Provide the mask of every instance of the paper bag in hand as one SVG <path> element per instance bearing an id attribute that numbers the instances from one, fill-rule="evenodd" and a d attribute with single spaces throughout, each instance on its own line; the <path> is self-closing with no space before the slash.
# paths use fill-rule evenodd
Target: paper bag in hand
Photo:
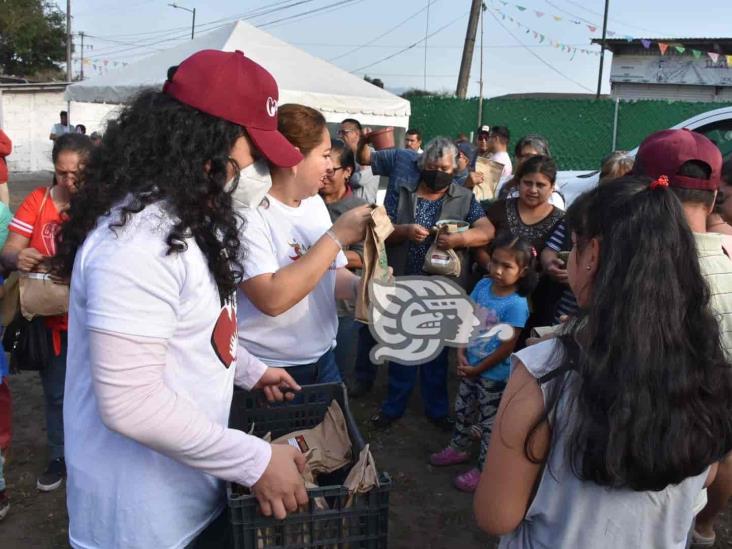
<path id="1" fill-rule="evenodd" d="M 476 171 L 483 174 L 484 178 L 482 183 L 474 187 L 473 191 L 478 201 L 491 200 L 495 198 L 496 194 L 496 190 L 500 180 L 504 165 L 498 162 L 478 156 L 476 160 Z"/>
<path id="2" fill-rule="evenodd" d="M 392 223 L 383 206 L 375 206 L 371 213 L 371 218 L 367 226 L 363 252 L 363 267 L 355 313 L 355 319 L 364 322 L 369 323 L 369 310 L 370 298 L 368 290 L 370 281 L 374 280 L 386 284 L 391 278 L 388 265 L 385 242 L 394 229 Z"/>

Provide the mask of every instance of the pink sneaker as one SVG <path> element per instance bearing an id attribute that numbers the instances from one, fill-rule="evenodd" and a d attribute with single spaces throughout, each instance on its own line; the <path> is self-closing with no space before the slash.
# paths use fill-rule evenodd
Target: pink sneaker
<path id="1" fill-rule="evenodd" d="M 455 477 L 454 484 L 457 489 L 461 491 L 471 493 L 475 491 L 478 485 L 481 473 L 479 469 L 474 468 L 466 472 Z"/>
<path id="2" fill-rule="evenodd" d="M 465 452 L 461 452 L 449 446 L 439 452 L 433 453 L 430 457 L 430 463 L 434 466 L 448 466 L 463 463 L 469 459 L 469 454 Z"/>

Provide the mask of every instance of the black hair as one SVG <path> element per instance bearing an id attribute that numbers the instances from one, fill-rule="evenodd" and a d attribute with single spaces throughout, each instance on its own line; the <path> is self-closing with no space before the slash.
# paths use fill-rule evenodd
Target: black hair
<path id="1" fill-rule="evenodd" d="M 61 110 L 63 111 L 60 111 L 59 115 L 62 116 L 68 116 L 68 112 L 65 110 Z"/>
<path id="2" fill-rule="evenodd" d="M 715 199 L 715 193 L 713 190 L 697 189 L 689 189 L 671 186 L 672 190 L 682 203 L 695 204 L 701 204 L 708 208 L 713 206 Z M 711 176 L 711 168 L 707 163 L 696 160 L 691 160 L 682 164 L 678 170 L 677 175 L 683 176 L 696 179 L 709 180 Z"/>
<path id="3" fill-rule="evenodd" d="M 537 463 L 541 461 L 531 450 L 531 439 L 547 420 L 552 426 L 552 446 L 560 434 L 567 443 L 568 459 L 577 478 L 604 486 L 654 492 L 704 472 L 709 465 L 722 459 L 732 448 L 732 366 L 727 362 L 721 343 L 719 326 L 710 306 L 710 291 L 701 273 L 695 243 L 679 201 L 667 187 L 650 188 L 650 177 L 621 177 L 609 185 L 601 185 L 575 199 L 565 217 L 580 254 L 592 239 L 599 240 L 599 262 L 588 303 L 564 336 L 560 336 L 555 360 L 560 371 L 569 372 L 548 386 L 545 413 L 528 434 L 524 447 L 527 458 Z M 560 407 L 564 418 L 556 417 Z"/>
<path id="4" fill-rule="evenodd" d="M 497 137 L 501 143 L 507 145 L 510 140 L 510 133 L 507 127 L 503 126 L 492 126 L 489 131 L 489 137 Z"/>
<path id="5" fill-rule="evenodd" d="M 508 231 L 503 231 L 498 234 L 491 243 L 489 247 L 489 253 L 492 255 L 496 250 L 501 249 L 510 250 L 513 254 L 514 258 L 520 269 L 526 269 L 525 274 L 521 276 L 517 284 L 517 293 L 523 297 L 529 296 L 534 290 L 539 280 L 539 275 L 537 269 L 537 251 L 528 240 L 520 236 L 515 236 Z"/>
<path id="6" fill-rule="evenodd" d="M 183 253 L 187 250 L 186 239 L 193 238 L 206 259 L 223 302 L 232 295 L 242 275 L 240 243 L 238 230 L 241 222 L 232 209 L 231 191 L 226 190 L 228 165 L 237 164 L 228 156 L 234 144 L 246 132 L 242 127 L 192 108 L 159 91 L 147 90 L 138 95 L 131 104 L 125 107 L 115 122 L 108 125 L 102 144 L 94 148 L 86 168 L 85 183 L 71 202 L 68 221 L 63 224 L 58 239 L 57 254 L 53 261 L 54 271 L 64 277 L 70 276 L 76 254 L 88 235 L 97 225 L 98 219 L 124 200 L 128 200 L 122 208 L 120 221 L 109 225 L 112 229 L 124 226 L 134 215 L 155 202 L 164 201 L 174 222 L 165 239 L 168 254 Z M 77 138 L 89 138 L 76 134 Z"/>
<path id="7" fill-rule="evenodd" d="M 347 118 L 343 120 L 342 119 L 341 124 L 345 124 L 348 123 L 356 126 L 360 133 L 361 130 L 362 132 L 362 127 L 361 123 L 357 120 L 352 118 Z"/>
<path id="8" fill-rule="evenodd" d="M 60 135 L 55 141 L 52 150 L 52 163 L 56 163 L 61 152 L 73 152 L 78 154 L 83 163 L 86 163 L 92 153 L 93 145 L 89 137 L 83 134 L 71 133 Z"/>
<path id="9" fill-rule="evenodd" d="M 414 128 L 411 128 L 406 131 L 406 135 L 415 135 L 420 141 L 422 138 L 421 133 L 418 129 Z"/>
<path id="10" fill-rule="evenodd" d="M 76 126 L 76 130 L 83 135 L 86 135 L 86 126 L 83 124 L 79 124 Z M 79 131 L 81 129 L 84 131 Z"/>
<path id="11" fill-rule="evenodd" d="M 723 164 L 721 172 L 721 177 L 724 182 L 728 185 L 732 185 L 732 156 L 729 156 Z"/>
<path id="12" fill-rule="evenodd" d="M 521 137 L 515 145 L 514 152 L 515 157 L 520 157 L 523 148 L 529 146 L 537 150 L 542 155 L 551 157 L 551 154 L 548 141 L 546 138 L 538 134 L 528 134 L 528 135 Z"/>
<path id="13" fill-rule="evenodd" d="M 514 181 L 519 182 L 525 176 L 531 174 L 540 173 L 547 177 L 553 185 L 556 182 L 557 166 L 555 161 L 550 157 L 542 155 L 536 155 L 527 159 L 521 166 L 514 176 Z"/>
<path id="14" fill-rule="evenodd" d="M 331 153 L 335 153 L 339 155 L 340 166 L 351 168 L 352 174 L 354 173 L 356 168 L 355 159 L 355 155 L 350 147 L 346 146 L 345 142 L 339 139 L 333 139 L 331 142 Z"/>

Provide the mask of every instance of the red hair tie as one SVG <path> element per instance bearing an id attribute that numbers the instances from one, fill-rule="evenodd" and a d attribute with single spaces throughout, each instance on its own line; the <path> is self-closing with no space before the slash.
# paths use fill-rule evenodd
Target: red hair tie
<path id="1" fill-rule="evenodd" d="M 536 258 L 538 254 L 536 248 L 532 246 L 531 249 L 531 251 L 532 257 Z"/>
<path id="2" fill-rule="evenodd" d="M 654 190 L 660 187 L 668 187 L 669 185 L 669 179 L 666 175 L 662 175 L 658 177 L 658 178 L 651 182 L 650 187 L 651 190 Z"/>

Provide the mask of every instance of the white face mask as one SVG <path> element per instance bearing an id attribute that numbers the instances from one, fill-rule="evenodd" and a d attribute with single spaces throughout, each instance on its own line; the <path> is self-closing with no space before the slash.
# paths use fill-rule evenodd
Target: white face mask
<path id="1" fill-rule="evenodd" d="M 262 201 L 272 186 L 272 182 L 268 162 L 264 159 L 259 159 L 252 164 L 240 170 L 238 184 L 232 196 L 234 203 L 234 207 L 238 209 L 243 207 L 250 208 L 256 208 Z M 226 185 L 225 189 L 229 190 L 233 185 L 235 178 L 232 178 Z"/>

